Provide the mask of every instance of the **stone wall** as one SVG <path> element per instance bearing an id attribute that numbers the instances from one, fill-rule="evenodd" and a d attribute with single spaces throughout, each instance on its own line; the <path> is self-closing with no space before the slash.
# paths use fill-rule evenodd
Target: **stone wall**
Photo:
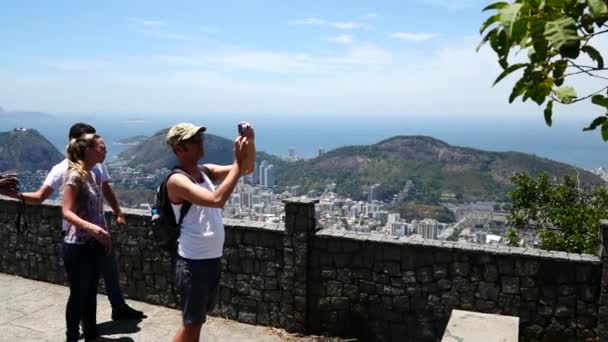
<path id="1" fill-rule="evenodd" d="M 606 340 L 602 327 L 608 323 L 608 292 L 601 283 L 608 283 L 606 260 L 594 256 L 505 247 L 500 248 L 440 241 L 385 238 L 372 235 L 316 230 L 313 201 L 286 200 L 286 223 L 273 225 L 226 220 L 226 240 L 219 303 L 216 314 L 247 323 L 280 327 L 295 332 L 322 334 L 357 338 L 364 341 L 433 341 L 441 337 L 452 308 L 519 316 L 521 341 L 567 341 Z M 61 258 L 60 207 L 51 205 L 26 207 L 24 216 L 29 227 L 16 228 L 17 201 L 0 200 L 0 272 L 61 284 L 66 282 Z M 149 236 L 149 215 L 140 211 L 129 211 L 126 215 L 130 227 L 127 233 L 117 231 L 112 215 L 108 212 L 120 274 L 120 280 L 126 297 L 174 307 L 173 276 L 169 259 L 161 254 Z"/>
<path id="2" fill-rule="evenodd" d="M 293 312 L 286 312 L 283 303 L 288 298 L 282 289 L 295 287 L 285 272 L 284 249 L 285 231 L 284 226 L 225 220 L 226 237 L 222 279 L 217 314 L 248 323 L 286 327 L 294 331 L 299 329 L 285 318 L 293 317 Z M 67 281 L 61 256 L 61 207 L 56 205 L 26 206 L 20 230 L 15 224 L 18 202 L 10 200 L 0 200 L 0 272 L 18 275 L 33 279 L 66 285 Z M 173 289 L 174 277 L 170 258 L 158 249 L 149 235 L 149 215 L 141 210 L 124 210 L 129 227 L 126 233 L 119 230 L 112 212 L 106 212 L 106 220 L 110 223 L 114 250 L 118 263 L 121 287 L 126 297 L 151 303 L 175 307 L 176 299 Z"/>
<path id="3" fill-rule="evenodd" d="M 313 331 L 326 331 L 334 335 L 359 337 L 364 340 L 376 340 L 378 335 L 392 341 L 431 341 L 442 335 L 453 308 L 488 313 L 496 313 L 520 317 L 520 338 L 524 341 L 579 341 L 594 340 L 597 334 L 598 308 L 601 269 L 599 259 L 593 256 L 504 247 L 494 248 L 477 245 L 431 240 L 407 241 L 403 239 L 379 238 L 372 239 L 355 234 L 320 231 L 313 243 L 311 283 L 317 284 L 309 297 L 314 306 L 311 325 Z"/>

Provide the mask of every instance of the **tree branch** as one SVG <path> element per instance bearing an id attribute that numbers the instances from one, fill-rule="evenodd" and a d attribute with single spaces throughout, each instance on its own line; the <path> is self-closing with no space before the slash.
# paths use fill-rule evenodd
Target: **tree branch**
<path id="1" fill-rule="evenodd" d="M 601 76 L 593 74 L 589 71 L 583 70 L 582 71 L 574 72 L 567 74 L 566 74 L 562 77 L 564 78 L 575 75 L 582 74 L 586 74 L 589 76 L 601 79 L 606 80 L 608 81 L 608 77 Z"/>
<path id="2" fill-rule="evenodd" d="M 608 28 L 607 30 L 605 30 L 597 32 L 594 33 L 589 35 L 586 39 L 588 41 L 592 38 L 598 35 L 603 34 L 608 32 Z M 604 25 L 602 25 L 607 27 L 608 27 L 608 26 Z"/>
<path id="3" fill-rule="evenodd" d="M 604 80 L 608 80 L 608 77 L 601 76 L 590 73 L 593 71 L 603 71 L 608 70 L 608 68 L 598 68 L 590 66 L 580 65 L 577 64 L 572 61 L 568 61 L 571 65 L 573 67 L 579 70 L 578 72 L 574 72 L 569 74 L 566 74 L 563 76 L 564 78 L 570 76 L 584 73 L 588 75 L 589 76 L 599 78 Z M 588 68 L 588 70 L 582 69 L 584 68 Z"/>
<path id="4" fill-rule="evenodd" d="M 608 68 L 598 68 L 594 66 L 585 65 L 581 65 L 574 63 L 571 61 L 569 61 L 572 67 L 575 67 L 580 70 L 585 70 L 582 68 L 587 68 L 587 71 L 607 71 L 608 69 Z"/>

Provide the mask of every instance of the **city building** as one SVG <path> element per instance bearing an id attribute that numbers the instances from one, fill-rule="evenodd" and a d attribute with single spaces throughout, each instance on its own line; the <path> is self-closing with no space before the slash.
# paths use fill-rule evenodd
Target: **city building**
<path id="1" fill-rule="evenodd" d="M 437 239 L 438 232 L 439 222 L 433 219 L 425 219 L 418 222 L 416 226 L 416 233 L 427 239 Z"/>
<path id="2" fill-rule="evenodd" d="M 382 188 L 381 184 L 375 184 L 370 186 L 368 194 L 368 202 L 379 201 L 381 200 L 382 196 Z"/>

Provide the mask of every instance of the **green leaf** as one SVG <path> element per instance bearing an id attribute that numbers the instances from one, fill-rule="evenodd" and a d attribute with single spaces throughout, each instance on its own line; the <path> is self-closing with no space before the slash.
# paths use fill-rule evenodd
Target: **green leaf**
<path id="1" fill-rule="evenodd" d="M 509 37 L 511 37 L 514 23 L 519 17 L 519 12 L 523 4 L 517 3 L 512 3 L 502 8 L 499 13 L 500 17 L 501 24 L 503 25 L 505 31 Z"/>
<path id="2" fill-rule="evenodd" d="M 544 34 L 546 22 L 539 20 L 535 20 L 530 23 L 530 33 L 532 40 L 534 51 L 529 54 L 530 62 L 543 62 L 547 59 L 548 46 L 548 42 L 545 37 Z"/>
<path id="3" fill-rule="evenodd" d="M 594 130 L 599 126 L 604 124 L 604 123 L 608 121 L 608 117 L 604 116 L 602 116 L 594 119 L 592 123 L 587 127 L 583 129 L 583 131 L 587 131 Z"/>
<path id="4" fill-rule="evenodd" d="M 552 117 L 553 111 L 552 113 L 553 105 L 553 100 L 549 101 L 544 111 L 544 116 L 546 124 L 550 127 L 552 126 Z"/>
<path id="5" fill-rule="evenodd" d="M 482 25 L 480 29 L 480 34 L 484 34 L 482 33 L 491 25 L 500 20 L 500 14 L 496 14 L 488 18 Z"/>
<path id="6" fill-rule="evenodd" d="M 564 86 L 556 89 L 555 92 L 556 95 L 561 102 L 567 104 L 572 102 L 577 96 L 576 92 L 574 88 L 570 86 Z"/>
<path id="7" fill-rule="evenodd" d="M 524 79 L 520 79 L 515 84 L 509 97 L 509 103 L 512 103 L 516 98 L 520 96 L 525 92 L 527 87 L 526 83 Z"/>
<path id="8" fill-rule="evenodd" d="M 545 0 L 545 6 L 547 7 L 556 8 L 562 8 L 568 2 L 565 0 Z"/>
<path id="9" fill-rule="evenodd" d="M 581 48 L 582 51 L 588 54 L 591 59 L 597 62 L 597 68 L 599 69 L 603 69 L 604 67 L 604 61 L 602 55 L 596 49 L 589 45 L 586 45 Z"/>
<path id="10" fill-rule="evenodd" d="M 573 47 L 577 47 L 577 44 L 580 44 L 580 37 L 578 37 L 576 30 L 576 22 L 570 17 L 563 16 L 556 20 L 547 22 L 545 26 L 545 30 L 544 34 L 546 38 L 557 51 L 558 49 L 563 56 L 571 58 L 575 58 L 578 56 L 573 56 L 574 52 L 572 50 Z"/>
<path id="11" fill-rule="evenodd" d="M 500 30 L 500 32 L 496 35 L 496 39 L 494 42 L 491 38 L 490 44 L 494 44 L 493 47 L 499 57 L 498 61 L 502 68 L 505 69 L 509 66 L 508 60 L 510 48 L 511 48 L 511 44 L 507 35 L 504 30 Z"/>
<path id="12" fill-rule="evenodd" d="M 606 141 L 608 141 L 608 122 L 604 122 L 602 125 L 602 132 L 601 132 L 603 140 Z"/>
<path id="13" fill-rule="evenodd" d="M 528 19 L 526 18 L 520 18 L 513 23 L 511 33 L 511 38 L 514 42 L 518 43 L 522 42 L 525 37 L 527 36 L 528 30 Z"/>
<path id="14" fill-rule="evenodd" d="M 498 10 L 502 9 L 503 8 L 509 4 L 505 2 L 496 2 L 494 3 L 489 5 L 482 9 L 482 12 L 493 9 Z"/>
<path id="15" fill-rule="evenodd" d="M 567 68 L 567 61 L 566 59 L 562 59 L 558 61 L 556 61 L 553 65 L 553 77 L 555 81 L 555 85 L 557 86 L 561 86 L 563 84 L 564 80 L 564 74 Z"/>
<path id="16" fill-rule="evenodd" d="M 605 17 L 608 13 L 608 6 L 604 0 L 588 0 L 587 2 L 589 7 L 589 11 L 591 15 L 594 19 L 599 19 Z"/>
<path id="17" fill-rule="evenodd" d="M 506 68 L 497 78 L 494 82 L 492 86 L 496 85 L 499 82 L 504 78 L 513 72 L 521 68 L 528 66 L 528 64 L 526 63 L 521 63 L 517 64 L 514 64 Z"/>
<path id="18" fill-rule="evenodd" d="M 580 21 L 581 25 L 585 30 L 588 33 L 594 33 L 595 29 L 594 28 L 594 19 L 589 14 L 585 13 L 581 18 Z"/>
<path id="19" fill-rule="evenodd" d="M 592 98 L 592 103 L 600 106 L 608 108 L 608 98 L 602 95 L 594 95 Z"/>
<path id="20" fill-rule="evenodd" d="M 544 102 L 545 98 L 551 94 L 553 83 L 548 81 L 534 83 L 530 86 L 529 86 L 526 92 L 526 95 L 539 105 L 540 105 Z"/>
<path id="21" fill-rule="evenodd" d="M 482 39 L 476 48 L 476 52 L 478 52 L 481 47 L 487 42 L 493 38 L 491 37 L 495 37 L 498 30 L 498 28 L 493 28 L 495 29 L 490 30 Z"/>

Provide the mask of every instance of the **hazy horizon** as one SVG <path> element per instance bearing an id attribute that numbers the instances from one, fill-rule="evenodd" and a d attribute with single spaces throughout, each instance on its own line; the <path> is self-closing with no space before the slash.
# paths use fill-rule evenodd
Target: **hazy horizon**
<path id="1" fill-rule="evenodd" d="M 208 133 L 232 139 L 236 136 L 236 123 L 241 120 L 250 120 L 256 129 L 256 145 L 258 150 L 284 157 L 292 146 L 300 157 L 315 157 L 320 147 L 328 151 L 339 147 L 353 145 L 369 145 L 397 135 L 419 135 L 430 136 L 452 145 L 499 152 L 510 151 L 524 152 L 586 168 L 608 165 L 608 159 L 605 153 L 607 145 L 601 139 L 599 132 L 581 132 L 586 122 L 583 118 L 563 117 L 555 116 L 553 127 L 547 127 L 540 114 L 523 119 L 511 120 L 499 117 L 473 118 L 455 116 L 439 118 L 422 115 L 356 115 L 350 116 L 330 114 L 325 115 L 251 114 L 224 113 L 220 114 L 171 114 L 161 118 L 147 117 L 142 114 L 122 114 L 120 119 L 111 114 L 101 115 L 57 115 L 53 118 L 0 118 L 0 131 L 6 131 L 17 127 L 36 128 L 62 152 L 65 146 L 68 128 L 76 121 L 91 123 L 107 141 L 110 158 L 128 147 L 114 144 L 117 140 L 138 135 L 150 136 L 159 130 L 179 122 L 188 121 L 208 127 Z"/>

